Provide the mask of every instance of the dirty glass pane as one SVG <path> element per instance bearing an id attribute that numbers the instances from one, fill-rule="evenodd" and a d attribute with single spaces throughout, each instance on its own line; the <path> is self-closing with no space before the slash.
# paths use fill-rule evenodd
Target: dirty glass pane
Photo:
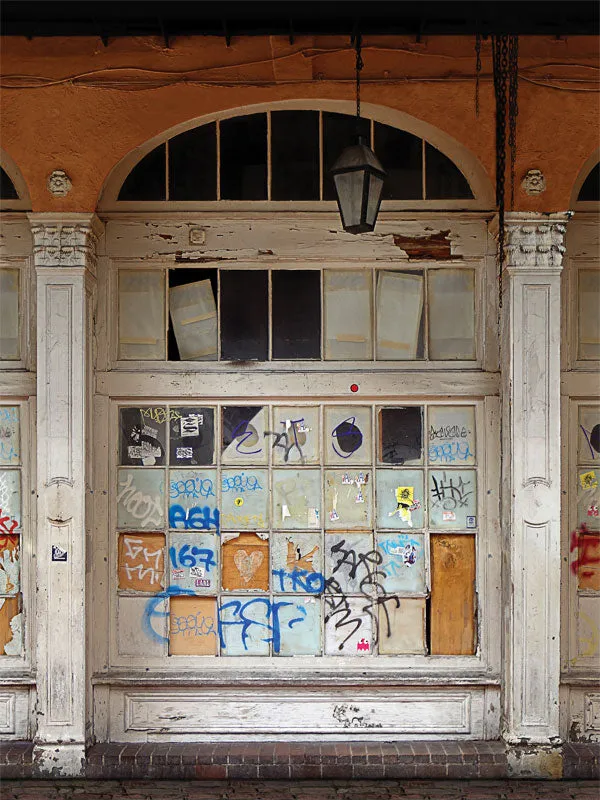
<path id="1" fill-rule="evenodd" d="M 267 200 L 267 119 L 266 112 L 221 120 L 220 125 L 220 168 L 221 200 Z"/>
<path id="2" fill-rule="evenodd" d="M 222 452 L 221 459 L 223 464 L 259 464 L 266 463 L 268 454 L 268 443 L 265 437 L 265 432 L 267 425 L 267 407 L 255 406 L 227 406 L 222 408 Z"/>
<path id="3" fill-rule="evenodd" d="M 326 470 L 325 475 L 325 528 L 342 530 L 351 529 L 363 529 L 372 527 L 372 473 L 369 469 L 359 471 L 355 468 L 346 470 Z"/>
<path id="4" fill-rule="evenodd" d="M 17 534 L 5 534 L 2 529 L 2 523 L 0 523 L 0 595 L 14 595 L 18 594 L 20 587 L 20 536 Z"/>
<path id="5" fill-rule="evenodd" d="M 271 112 L 271 151 L 272 173 L 271 200 L 319 200 L 319 125 L 318 112 L 299 110 Z"/>
<path id="6" fill-rule="evenodd" d="M 272 475 L 273 491 L 272 489 L 273 505 L 272 524 L 274 528 L 291 529 L 308 529 L 321 528 L 321 476 L 319 470 L 311 469 L 295 469 L 284 468 L 273 470 Z"/>
<path id="7" fill-rule="evenodd" d="M 117 479 L 117 527 L 134 531 L 163 529 L 165 522 L 164 505 L 165 483 L 165 470 L 161 469 L 127 468 L 119 468 Z"/>
<path id="8" fill-rule="evenodd" d="M 407 470 L 377 469 L 376 477 L 377 527 L 399 529 L 422 528 L 424 523 L 424 513 L 425 499 L 423 493 L 423 472 L 419 470 Z"/>
<path id="9" fill-rule="evenodd" d="M 579 327 L 578 358 L 583 359 L 600 359 L 600 270 L 579 270 L 578 277 L 578 323 Z"/>
<path id="10" fill-rule="evenodd" d="M 118 196 L 118 201 L 157 201 L 166 200 L 166 145 L 162 143 L 145 156 L 133 168 L 123 183 Z"/>
<path id="11" fill-rule="evenodd" d="M 579 411 L 578 454 L 578 462 L 584 464 L 600 464 L 600 406 L 580 406 Z"/>
<path id="12" fill-rule="evenodd" d="M 215 460 L 214 408 L 206 407 L 179 407 L 170 409 L 170 465 L 188 466 L 207 465 L 213 464 Z"/>
<path id="13" fill-rule="evenodd" d="M 578 472 L 577 499 L 577 522 L 578 526 L 586 525 L 589 530 L 600 531 L 600 487 L 599 483 L 600 475 L 600 470 L 592 468 L 580 468 Z"/>
<path id="14" fill-rule="evenodd" d="M 217 652 L 218 643 L 217 628 L 218 630 L 216 598 L 177 596 L 170 599 L 169 618 L 169 655 L 173 656 L 182 655 L 199 655 L 214 656 Z"/>
<path id="15" fill-rule="evenodd" d="M 446 156 L 430 144 L 426 143 L 425 159 L 426 163 L 426 199 L 472 199 L 473 195 L 466 179 L 456 165 Z"/>
<path id="16" fill-rule="evenodd" d="M 184 132 L 170 139 L 168 143 L 169 175 L 169 200 L 174 201 L 208 201 L 217 199 L 217 161 L 216 138 L 216 123 L 212 122 Z"/>
<path id="17" fill-rule="evenodd" d="M 423 409 L 420 405 L 410 407 L 384 408 L 379 411 L 379 429 L 378 460 L 383 463 L 397 465 L 422 463 L 423 455 Z"/>
<path id="18" fill-rule="evenodd" d="M 0 507 L 2 520 L 0 523 L 0 534 L 9 534 L 21 527 L 21 478 L 19 470 L 0 469 Z"/>
<path id="19" fill-rule="evenodd" d="M 429 335 L 429 358 L 433 360 L 475 360 L 474 272 L 472 270 L 450 269 L 433 269 L 428 271 Z"/>
<path id="20" fill-rule="evenodd" d="M 219 542 L 215 533 L 199 533 L 170 532 L 169 540 L 168 565 L 171 585 L 187 592 L 192 592 L 197 595 L 206 594 L 213 594 L 218 590 L 219 582 L 218 560 L 219 556 Z"/>
<path id="21" fill-rule="evenodd" d="M 281 465 L 293 465 L 318 463 L 320 456 L 319 409 L 315 407 L 274 407 L 273 412 L 273 419 L 272 430 L 266 439 L 271 443 L 273 463 Z"/>
<path id="22" fill-rule="evenodd" d="M 266 360 L 268 355 L 268 273 L 264 270 L 222 270 L 220 276 L 221 352 L 221 360 Z"/>
<path id="23" fill-rule="evenodd" d="M 476 474 L 474 470 L 431 470 L 429 474 L 429 522 L 431 527 L 450 530 L 455 529 L 461 530 L 477 527 L 477 507 Z"/>
<path id="24" fill-rule="evenodd" d="M 119 270 L 119 339 L 118 358 L 126 360 L 159 360 L 165 358 L 165 299 L 164 272 L 160 270 L 149 271 L 135 270 Z"/>
<path id="25" fill-rule="evenodd" d="M 426 600 L 419 598 L 400 598 L 397 603 L 387 602 L 379 609 L 379 653 L 383 655 L 408 654 L 418 654 L 425 655 L 427 651 L 425 636 L 426 612 Z"/>
<path id="26" fill-rule="evenodd" d="M 166 656 L 168 640 L 167 628 L 168 614 L 167 602 L 163 592 L 151 597 L 118 596 L 117 636 L 118 654 L 124 656 L 138 656 L 145 659 L 149 658 Z"/>
<path id="27" fill-rule="evenodd" d="M 0 406 L 0 466 L 14 466 L 20 464 L 20 412 L 18 406 Z"/>
<path id="28" fill-rule="evenodd" d="M 423 320 L 424 280 L 422 272 L 389 272 L 379 271 L 377 279 L 377 304 L 376 309 L 377 331 L 376 358 L 383 360 L 411 360 L 423 358 Z"/>
<path id="29" fill-rule="evenodd" d="M 279 624 L 275 622 L 271 600 L 267 597 L 254 597 L 246 595 L 221 597 L 219 612 L 220 647 L 222 656 L 268 656 L 270 652 L 270 643 L 273 642 L 273 652 L 278 653 L 281 646 L 281 640 Z"/>
<path id="30" fill-rule="evenodd" d="M 387 593 L 421 593 L 426 591 L 425 576 L 425 542 L 423 534 L 403 533 L 379 533 L 376 537 L 378 551 L 381 555 L 382 560 L 377 569 L 386 575 L 379 580 Z"/>
<path id="31" fill-rule="evenodd" d="M 169 483 L 168 506 L 170 528 L 177 528 L 185 527 L 184 520 L 194 520 L 204 515 L 206 506 L 210 515 L 216 515 L 217 502 L 217 472 L 213 469 L 182 469 L 176 470 L 170 469 L 169 474 Z"/>
<path id="32" fill-rule="evenodd" d="M 328 585 L 328 591 L 332 590 L 345 594 L 361 594 L 370 570 L 374 568 L 377 559 L 372 557 L 373 551 L 373 537 L 371 533 L 353 533 L 345 531 L 326 534 L 324 539 L 325 553 L 325 575 L 327 580 L 332 582 Z"/>
<path id="33" fill-rule="evenodd" d="M 464 465 L 470 465 L 475 463 L 475 410 L 473 406 L 428 406 L 428 459 L 430 464 L 459 466 Z"/>
<path id="34" fill-rule="evenodd" d="M 316 270 L 273 270 L 272 275 L 272 313 L 273 359 L 319 359 L 321 354 L 321 303 L 320 272 Z"/>
<path id="35" fill-rule="evenodd" d="M 374 152 L 386 171 L 382 199 L 394 199 L 399 200 L 422 199 L 423 193 L 422 164 L 422 140 L 410 133 L 376 122 L 374 126 Z"/>
<path id="36" fill-rule="evenodd" d="M 329 360 L 363 360 L 372 358 L 372 285 L 370 272 L 362 271 L 349 271 L 327 270 L 324 272 L 325 358 Z"/>
<path id="37" fill-rule="evenodd" d="M 280 634 L 280 645 L 277 650 L 274 639 L 273 655 L 289 656 L 300 655 L 321 655 L 321 601 L 313 596 L 282 598 L 283 602 L 278 610 L 278 619 Z"/>
<path id="38" fill-rule="evenodd" d="M 372 458 L 371 409 L 367 407 L 350 406 L 325 407 L 325 459 L 328 464 L 345 464 L 349 465 L 370 463 Z"/>
<path id="39" fill-rule="evenodd" d="M 571 554 L 571 571 L 577 575 L 577 585 L 579 590 L 589 590 L 595 592 L 600 592 L 600 532 L 591 532 L 586 526 L 585 530 L 579 529 L 571 534 L 570 550 Z"/>
<path id="40" fill-rule="evenodd" d="M 324 590 L 323 559 L 320 533 L 295 533 L 291 534 L 275 533 L 272 537 L 271 543 L 272 565 L 273 591 L 280 593 L 284 592 L 318 594 Z"/>
<path id="41" fill-rule="evenodd" d="M 269 525 L 268 501 L 269 495 L 267 470 L 256 470 L 247 467 L 243 470 L 229 469 L 222 471 L 221 491 L 221 529 L 249 530 L 266 529 Z"/>
<path id="42" fill-rule="evenodd" d="M 368 656 L 372 653 L 373 641 L 373 623 L 371 614 L 365 608 L 365 598 L 331 594 L 324 597 L 325 626 L 325 654 L 337 656 Z"/>
<path id="43" fill-rule="evenodd" d="M 133 592 L 156 593 L 165 589 L 165 535 L 160 533 L 141 534 L 133 533 L 119 534 L 118 555 L 118 587 L 120 591 Z"/>
<path id="44" fill-rule="evenodd" d="M 165 465 L 166 443 L 166 421 L 168 417 L 167 409 L 163 406 L 157 407 L 146 406 L 142 407 L 124 407 L 119 410 L 120 444 L 120 464 L 135 466 L 161 466 Z"/>
<path id="45" fill-rule="evenodd" d="M 0 268 L 0 360 L 18 360 L 20 356 L 19 327 L 20 306 L 19 299 L 19 270 Z"/>

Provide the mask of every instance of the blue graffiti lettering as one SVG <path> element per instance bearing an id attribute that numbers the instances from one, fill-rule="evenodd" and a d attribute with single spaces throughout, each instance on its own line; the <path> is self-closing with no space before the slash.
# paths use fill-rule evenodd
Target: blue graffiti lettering
<path id="1" fill-rule="evenodd" d="M 271 602 L 268 598 L 258 597 L 245 602 L 235 599 L 221 605 L 219 609 L 219 621 L 218 619 L 220 641 L 222 650 L 226 650 L 226 644 L 223 634 L 224 626 L 241 626 L 241 638 L 244 649 L 248 651 L 249 630 L 254 626 L 265 629 L 270 635 L 262 639 L 263 642 L 272 642 L 274 652 L 279 654 L 281 645 L 281 632 L 279 614 L 280 609 L 293 604 L 289 602 Z M 264 605 L 265 622 L 254 619 L 248 616 L 258 605 Z M 223 619 L 224 613 L 228 608 L 232 610 L 233 620 Z M 300 618 L 288 621 L 288 627 L 298 622 Z"/>
<path id="2" fill-rule="evenodd" d="M 261 446 L 256 450 L 252 450 L 240 449 L 248 439 L 252 438 L 255 433 L 254 429 L 248 429 L 248 425 L 250 424 L 250 420 L 242 420 L 233 431 L 231 436 L 232 440 L 238 439 L 235 447 L 236 451 L 243 455 L 259 454 L 262 450 Z"/>
<path id="3" fill-rule="evenodd" d="M 168 637 L 163 636 L 154 629 L 152 621 L 156 618 L 163 619 L 169 616 L 169 611 L 159 611 L 158 606 L 169 597 L 173 596 L 184 595 L 196 596 L 194 592 L 190 590 L 171 585 L 164 591 L 156 594 L 149 598 L 145 606 L 142 617 L 142 629 L 148 638 L 159 643 L 164 643 L 169 641 Z"/>
<path id="4" fill-rule="evenodd" d="M 453 441 L 444 443 L 430 445 L 429 450 L 429 458 L 431 462 L 451 463 L 457 461 L 465 461 L 473 455 L 470 450 L 468 442 Z"/>
<path id="5" fill-rule="evenodd" d="M 177 549 L 174 545 L 169 548 L 170 560 L 173 568 L 203 566 L 208 574 L 213 566 L 216 567 L 217 563 L 214 558 L 214 551 L 211 549 L 192 546 L 186 544 Z"/>
<path id="6" fill-rule="evenodd" d="M 290 572 L 282 569 L 272 571 L 273 576 L 279 580 L 278 591 L 299 591 L 314 594 L 319 594 L 323 592 L 325 587 L 325 579 L 323 574 L 316 572 L 311 572 L 301 569 L 295 569 Z"/>
<path id="7" fill-rule="evenodd" d="M 170 480 L 170 499 L 177 499 L 181 496 L 194 499 L 213 497 L 216 496 L 212 479 L 208 478 L 195 478 L 190 478 L 183 480 Z"/>
<path id="8" fill-rule="evenodd" d="M 262 487 L 257 476 L 243 472 L 233 475 L 226 475 L 222 476 L 222 492 L 226 493 L 231 491 L 237 493 L 252 492 L 262 490 Z"/>
<path id="9" fill-rule="evenodd" d="M 220 527 L 220 514 L 218 509 L 212 509 L 208 506 L 200 507 L 195 507 L 187 509 L 180 505 L 174 504 L 169 507 L 169 526 L 174 529 L 209 530 L 213 528 L 219 531 Z"/>

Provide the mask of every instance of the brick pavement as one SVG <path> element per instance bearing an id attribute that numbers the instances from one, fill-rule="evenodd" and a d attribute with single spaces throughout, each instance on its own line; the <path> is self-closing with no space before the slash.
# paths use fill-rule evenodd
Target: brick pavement
<path id="1" fill-rule="evenodd" d="M 191 783 L 185 782 L 113 781 L 58 781 L 3 781 L 0 787 L 2 800 L 598 800 L 600 794 L 598 782 L 554 781 L 349 781 L 263 782 L 256 781 Z"/>

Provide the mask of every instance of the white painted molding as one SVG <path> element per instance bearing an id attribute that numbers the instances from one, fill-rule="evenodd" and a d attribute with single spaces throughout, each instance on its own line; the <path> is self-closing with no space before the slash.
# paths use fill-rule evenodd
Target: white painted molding
<path id="1" fill-rule="evenodd" d="M 33 241 L 34 263 L 36 267 L 81 267 L 95 273 L 96 259 L 96 245 L 103 225 L 94 214 L 66 214 L 60 217 L 50 214 L 29 214 Z"/>

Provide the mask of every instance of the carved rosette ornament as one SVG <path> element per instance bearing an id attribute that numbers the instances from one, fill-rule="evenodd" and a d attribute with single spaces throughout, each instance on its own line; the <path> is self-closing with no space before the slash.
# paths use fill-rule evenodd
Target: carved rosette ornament
<path id="1" fill-rule="evenodd" d="M 52 195 L 56 197 L 64 197 L 71 191 L 72 183 L 69 177 L 65 171 L 56 169 L 48 176 L 47 183 L 47 188 Z"/>
<path id="2" fill-rule="evenodd" d="M 526 173 L 520 185 L 527 196 L 534 196 L 542 194 L 546 189 L 546 179 L 540 169 L 529 169 Z"/>
<path id="3" fill-rule="evenodd" d="M 83 267 L 94 270 L 96 262 L 95 250 L 99 232 L 93 222 L 58 222 L 50 221 L 46 224 L 40 224 L 32 220 L 32 227 L 34 260 L 36 267 Z"/>

